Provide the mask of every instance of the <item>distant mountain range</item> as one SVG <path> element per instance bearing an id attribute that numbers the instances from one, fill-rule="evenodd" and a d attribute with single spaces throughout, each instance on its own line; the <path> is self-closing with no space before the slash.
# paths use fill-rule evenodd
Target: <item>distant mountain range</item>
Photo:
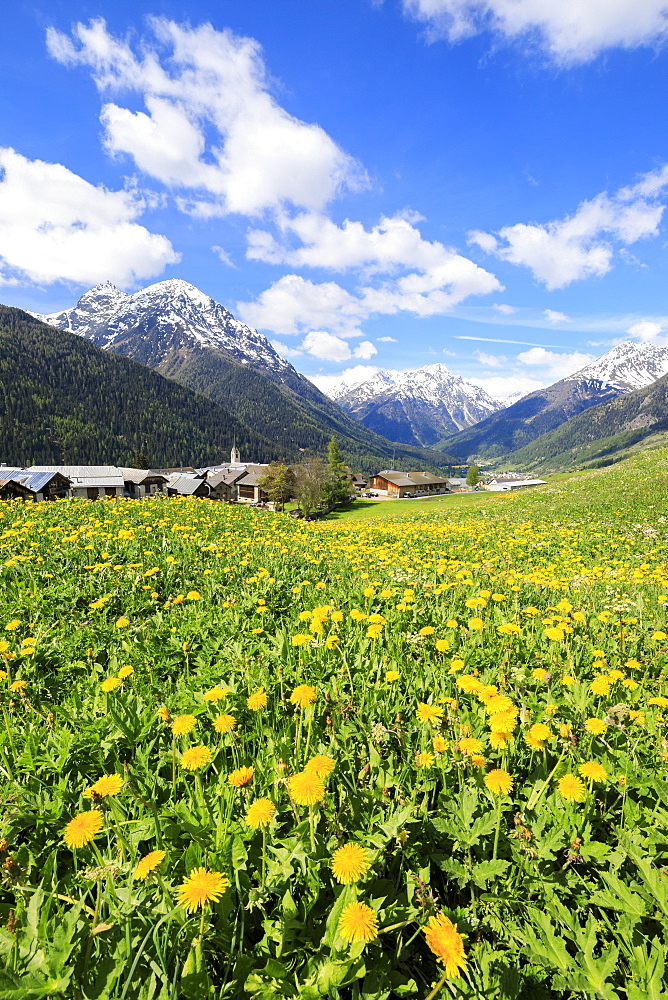
<path id="1" fill-rule="evenodd" d="M 664 445 L 668 442 L 668 373 L 647 386 L 622 394 L 607 402 L 588 409 L 551 431 L 539 437 L 523 448 L 504 458 L 504 467 L 525 471 L 557 472 L 573 468 L 600 467 L 619 460 L 631 451 L 654 443 Z"/>
<path id="2" fill-rule="evenodd" d="M 668 372 L 668 349 L 648 343 L 636 343 L 628 341 L 616 346 L 603 356 L 572 375 L 544 389 L 534 391 L 510 406 L 493 414 L 472 427 L 443 439 L 437 446 L 461 458 L 493 459 L 514 453 L 588 409 L 642 387 L 649 386 Z"/>
<path id="3" fill-rule="evenodd" d="M 106 281 L 85 293 L 72 308 L 49 315 L 32 314 L 40 321 L 84 338 L 103 350 L 119 354 L 156 370 L 162 375 L 218 403 L 249 428 L 273 442 L 280 456 L 293 460 L 306 453 L 324 453 L 331 435 L 336 436 L 347 459 L 356 467 L 370 472 L 387 465 L 393 454 L 398 467 L 444 468 L 452 463 L 447 453 L 425 451 L 420 447 L 390 441 L 368 429 L 322 393 L 273 349 L 266 337 L 236 320 L 226 308 L 184 280 L 171 278 L 129 295 Z"/>
<path id="4" fill-rule="evenodd" d="M 386 437 L 409 444 L 430 447 L 446 436 L 475 424 L 501 408 L 502 404 L 492 398 L 482 389 L 454 374 L 444 364 L 435 364 L 415 370 L 403 371 L 381 370 L 365 381 L 353 387 L 343 387 L 332 394 L 336 402 L 370 429 Z"/>

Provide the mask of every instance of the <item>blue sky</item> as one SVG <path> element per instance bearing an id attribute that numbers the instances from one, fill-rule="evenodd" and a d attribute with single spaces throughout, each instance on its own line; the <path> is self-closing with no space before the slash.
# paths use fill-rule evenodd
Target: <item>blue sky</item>
<path id="1" fill-rule="evenodd" d="M 342 373 L 413 368 L 440 362 L 499 396 L 554 382 L 626 338 L 667 344 L 665 203 L 668 198 L 668 139 L 665 116 L 668 22 L 661 0 L 316 0 L 220 0 L 213 2 L 51 0 L 42 5 L 18 1 L 4 8 L 0 48 L 0 300 L 44 314 L 72 305 L 86 288 L 106 279 L 129 291 L 172 276 L 190 281 L 267 334 L 298 369 L 324 386 Z"/>

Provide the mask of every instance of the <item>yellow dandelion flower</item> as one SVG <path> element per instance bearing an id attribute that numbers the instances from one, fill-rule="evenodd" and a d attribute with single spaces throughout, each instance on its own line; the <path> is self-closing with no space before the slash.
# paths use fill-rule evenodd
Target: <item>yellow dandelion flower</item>
<path id="1" fill-rule="evenodd" d="M 9 690 L 12 692 L 23 692 L 27 687 L 27 682 L 24 680 L 16 680 L 9 685 Z"/>
<path id="2" fill-rule="evenodd" d="M 130 676 L 134 673 L 134 669 L 131 665 L 126 665 L 119 669 L 118 678 L 122 680 L 129 676 Z"/>
<path id="3" fill-rule="evenodd" d="M 100 685 L 101 689 L 104 693 L 108 693 L 113 691 L 121 686 L 121 680 L 117 677 L 109 677 L 104 680 Z"/>
<path id="4" fill-rule="evenodd" d="M 385 674 L 385 680 L 390 683 L 395 681 L 399 679 L 400 675 L 398 671 L 394 670 L 388 670 Z"/>
<path id="5" fill-rule="evenodd" d="M 335 763 L 333 759 L 326 755 L 319 754 L 310 759 L 304 766 L 304 771 L 312 771 L 321 778 L 327 777 L 335 769 Z"/>
<path id="6" fill-rule="evenodd" d="M 570 774 L 566 774 L 558 781 L 558 789 L 560 793 L 567 801 L 580 802 L 584 800 L 585 796 L 585 788 L 583 783 L 577 776 Z"/>
<path id="7" fill-rule="evenodd" d="M 309 706 L 316 700 L 316 688 L 305 684 L 297 686 L 292 692 L 289 699 L 290 703 L 300 708 L 304 708 Z"/>
<path id="8" fill-rule="evenodd" d="M 545 680 L 548 675 L 548 671 L 543 668 L 535 668 L 532 672 L 533 678 L 541 682 Z"/>
<path id="9" fill-rule="evenodd" d="M 252 711 L 257 711 L 263 709 L 267 703 L 267 696 L 263 687 L 258 689 L 247 698 L 247 707 Z"/>
<path id="10" fill-rule="evenodd" d="M 169 722 L 171 718 L 170 714 L 166 706 L 162 705 L 157 711 L 158 717 L 164 722 Z"/>
<path id="11" fill-rule="evenodd" d="M 355 902 L 347 905 L 342 911 L 338 926 L 338 932 L 344 940 L 351 943 L 364 942 L 369 942 L 375 939 L 378 934 L 377 912 L 364 903 Z"/>
<path id="12" fill-rule="evenodd" d="M 435 632 L 435 628 L 431 626 L 425 626 L 419 630 L 418 634 L 422 637 L 427 637 L 433 635 Z"/>
<path id="13" fill-rule="evenodd" d="M 421 752 L 416 755 L 416 766 L 420 769 L 430 769 L 434 761 L 434 754 L 427 752 Z"/>
<path id="14" fill-rule="evenodd" d="M 199 592 L 192 590 L 194 591 L 189 591 L 186 595 L 186 600 L 193 601 L 197 601 L 201 599 L 201 596 Z"/>
<path id="15" fill-rule="evenodd" d="M 142 857 L 136 866 L 133 872 L 133 879 L 138 880 L 145 880 L 150 873 L 159 866 L 166 855 L 166 852 L 162 850 L 155 850 Z"/>
<path id="16" fill-rule="evenodd" d="M 419 703 L 416 712 L 417 719 L 421 722 L 435 724 L 443 717 L 443 709 L 438 706 L 426 704 L 427 703 Z"/>
<path id="17" fill-rule="evenodd" d="M 485 776 L 484 781 L 488 789 L 495 795 L 505 795 L 509 794 L 513 787 L 513 780 L 510 774 L 503 769 L 493 769 Z"/>
<path id="18" fill-rule="evenodd" d="M 483 747 L 482 742 L 474 738 L 464 738 L 458 742 L 458 748 L 461 754 L 466 755 L 481 754 Z"/>
<path id="19" fill-rule="evenodd" d="M 371 857 L 369 852 L 355 843 L 348 843 L 337 849 L 332 855 L 331 866 L 334 877 L 340 884 L 349 884 L 358 882 L 367 872 L 371 865 Z"/>
<path id="20" fill-rule="evenodd" d="M 228 879 L 220 873 L 200 867 L 192 870 L 177 889 L 177 899 L 178 905 L 182 906 L 189 912 L 193 912 L 209 901 L 215 902 L 223 895 L 230 883 Z"/>
<path id="21" fill-rule="evenodd" d="M 309 770 L 305 770 L 290 777 L 287 782 L 289 794 L 298 805 L 313 805 L 320 801 L 324 798 L 325 792 L 324 784 L 320 776 L 313 771 Z"/>
<path id="22" fill-rule="evenodd" d="M 583 724 L 586 731 L 593 735 L 600 735 L 607 729 L 606 724 L 603 720 L 596 718 L 590 718 Z"/>
<path id="23" fill-rule="evenodd" d="M 607 677 L 602 676 L 598 676 L 590 683 L 590 689 L 594 695 L 607 696 L 610 691 L 610 682 Z"/>
<path id="24" fill-rule="evenodd" d="M 219 686 L 215 686 L 203 694 L 203 700 L 211 702 L 216 702 L 227 696 L 230 692 L 229 689 Z"/>
<path id="25" fill-rule="evenodd" d="M 443 736 L 439 735 L 435 735 L 432 740 L 433 749 L 437 753 L 441 754 L 445 752 L 448 748 L 448 742 Z"/>
<path id="26" fill-rule="evenodd" d="M 225 734 L 233 730 L 236 725 L 236 718 L 229 714 L 220 714 L 213 722 L 213 726 L 216 731 L 221 734 Z"/>
<path id="27" fill-rule="evenodd" d="M 188 714 L 176 716 L 171 724 L 172 733 L 176 736 L 185 735 L 191 732 L 195 727 L 197 721 L 194 715 Z"/>
<path id="28" fill-rule="evenodd" d="M 593 761 L 588 761 L 578 766 L 579 773 L 585 778 L 597 782 L 603 782 L 607 781 L 608 775 L 606 770 L 600 763 Z"/>
<path id="29" fill-rule="evenodd" d="M 124 628 L 130 625 L 130 620 L 125 617 L 119 617 L 116 622 L 116 627 L 120 629 L 120 628 Z"/>
<path id="30" fill-rule="evenodd" d="M 97 833 L 101 830 L 103 823 L 102 813 L 98 810 L 87 810 L 74 817 L 65 828 L 63 839 L 68 847 L 81 848 L 93 840 Z"/>
<path id="31" fill-rule="evenodd" d="M 179 762 L 181 767 L 187 770 L 198 770 L 210 762 L 212 758 L 212 754 L 209 748 L 201 745 L 189 748 L 183 752 Z"/>
<path id="32" fill-rule="evenodd" d="M 258 798 L 249 807 L 246 814 L 245 821 L 247 825 L 253 828 L 262 828 L 267 826 L 274 817 L 277 811 L 273 802 L 266 798 Z"/>
<path id="33" fill-rule="evenodd" d="M 254 772 L 254 767 L 250 766 L 246 766 L 232 771 L 228 776 L 228 784 L 233 787 L 241 787 L 249 783 L 252 779 Z"/>
<path id="34" fill-rule="evenodd" d="M 426 942 L 430 949 L 444 965 L 446 973 L 449 978 L 460 978 L 460 969 L 465 967 L 467 961 L 464 948 L 463 937 L 457 930 L 457 925 L 452 923 L 450 919 L 441 913 L 430 917 L 424 930 Z"/>
<path id="35" fill-rule="evenodd" d="M 82 793 L 84 798 L 91 798 L 95 795 L 103 797 L 118 795 L 124 783 L 123 779 L 120 774 L 116 774 L 102 776 L 92 785 Z"/>

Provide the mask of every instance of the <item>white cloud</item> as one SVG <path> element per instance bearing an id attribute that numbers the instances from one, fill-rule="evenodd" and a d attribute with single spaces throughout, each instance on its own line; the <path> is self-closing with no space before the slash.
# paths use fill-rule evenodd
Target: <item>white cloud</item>
<path id="1" fill-rule="evenodd" d="M 432 37 L 445 37 L 454 42 L 488 29 L 509 40 L 522 39 L 524 43 L 533 42 L 545 50 L 556 62 L 566 64 L 587 62 L 609 48 L 634 48 L 642 45 L 657 46 L 664 42 L 668 33 L 668 14 L 664 0 L 520 0 L 403 0 L 405 11 L 429 26 Z"/>
<path id="2" fill-rule="evenodd" d="M 337 375 L 308 375 L 309 380 L 328 396 L 334 397 L 341 391 L 346 391 L 363 383 L 380 371 L 377 367 L 368 365 L 357 365 L 345 369 Z"/>
<path id="3" fill-rule="evenodd" d="M 544 368 L 549 376 L 555 381 L 566 377 L 579 370 L 596 359 L 594 355 L 578 352 L 558 354 L 541 347 L 534 347 L 529 350 L 518 354 L 517 361 L 528 366 L 538 366 Z"/>
<path id="4" fill-rule="evenodd" d="M 508 304 L 494 304 L 493 307 L 495 310 L 504 315 L 512 315 L 517 311 L 516 308 Z M 496 244 L 496 241 L 493 242 Z"/>
<path id="5" fill-rule="evenodd" d="M 152 17 L 153 40 L 142 40 L 135 53 L 129 43 L 110 34 L 103 19 L 75 24 L 71 37 L 51 28 L 47 33 L 48 52 L 62 64 L 88 66 L 101 93 L 132 91 L 143 95 L 146 111 L 135 111 L 107 102 L 101 112 L 106 148 L 113 154 L 129 154 L 141 170 L 170 187 L 191 193 L 178 201 L 183 209 L 206 217 L 230 212 L 253 215 L 288 204 L 313 211 L 321 210 L 343 187 L 356 189 L 367 183 L 363 170 L 320 126 L 301 121 L 282 109 L 272 96 L 259 43 L 226 30 L 217 32 L 209 23 L 195 27 Z"/>
<path id="6" fill-rule="evenodd" d="M 376 338 L 377 342 L 390 342 L 395 343 L 399 342 L 396 339 L 389 336 L 383 336 L 385 337 L 380 337 Z"/>
<path id="7" fill-rule="evenodd" d="M 626 332 L 635 339 L 651 343 L 658 347 L 668 347 L 668 335 L 664 334 L 668 327 L 666 321 L 642 320 L 630 326 Z"/>
<path id="8" fill-rule="evenodd" d="M 339 335 L 353 337 L 362 335 L 358 327 L 361 317 L 360 303 L 357 299 L 334 282 L 316 284 L 295 274 L 284 276 L 260 294 L 254 302 L 236 303 L 236 312 L 245 322 L 254 327 L 273 331 L 278 334 L 289 335 L 304 333 L 319 327 L 327 327 Z"/>
<path id="9" fill-rule="evenodd" d="M 306 352 L 319 359 L 338 362 L 356 358 L 367 360 L 378 352 L 370 341 L 362 341 L 352 352 L 349 344 L 344 340 L 325 331 L 311 331 L 304 339 L 301 346 Z"/>
<path id="10" fill-rule="evenodd" d="M 521 223 L 505 227 L 495 235 L 473 230 L 469 235 L 469 242 L 505 261 L 530 268 L 537 280 L 551 290 L 564 287 L 574 281 L 605 274 L 611 269 L 614 251 L 611 241 L 629 245 L 640 239 L 656 236 L 665 206 L 647 199 L 656 197 L 668 184 L 668 170 L 663 169 L 644 176 L 638 183 L 611 196 L 604 192 L 581 204 L 573 215 L 543 224 Z"/>
<path id="11" fill-rule="evenodd" d="M 418 219 L 415 215 L 404 213 L 382 218 L 379 224 L 368 230 L 359 222 L 347 220 L 340 227 L 324 216 L 312 213 L 303 213 L 293 218 L 279 217 L 280 242 L 267 230 L 252 230 L 249 234 L 248 259 L 297 267 L 315 267 L 338 271 L 354 269 L 362 272 L 362 280 L 368 282 L 357 291 L 357 323 L 372 314 L 390 314 L 402 311 L 428 316 L 445 312 L 468 296 L 489 294 L 502 288 L 495 276 L 439 242 L 424 240 L 414 224 Z M 385 273 L 389 278 L 371 285 L 371 279 Z M 295 238 L 300 242 L 298 246 L 291 245 Z M 315 319 L 312 325 L 324 325 Z"/>
<path id="12" fill-rule="evenodd" d="M 298 348 L 291 347 L 277 340 L 271 340 L 270 342 L 275 351 L 286 358 L 295 358 L 303 356 L 303 351 Z"/>
<path id="13" fill-rule="evenodd" d="M 212 252 L 216 254 L 220 261 L 227 266 L 235 267 L 234 263 L 228 252 L 221 247 L 217 245 L 213 245 L 211 248 Z"/>
<path id="14" fill-rule="evenodd" d="M 550 382 L 546 380 L 539 380 L 529 376 L 508 374 L 503 376 L 495 376 L 480 378 L 473 376 L 466 376 L 468 381 L 483 388 L 493 399 L 503 402 L 512 397 L 514 401 L 522 396 L 534 391 L 545 387 Z"/>
<path id="15" fill-rule="evenodd" d="M 8 148 L 0 148 L 0 261 L 6 271 L 4 283 L 15 282 L 17 274 L 32 281 L 47 284 L 62 280 L 90 286 L 107 278 L 123 288 L 132 285 L 138 280 L 159 275 L 166 265 L 176 263 L 180 259 L 165 236 L 153 234 L 135 221 L 145 209 L 146 203 L 138 193 L 130 190 L 113 191 L 91 184 L 62 165 L 29 159 Z"/>
<path id="16" fill-rule="evenodd" d="M 548 321 L 553 324 L 558 324 L 566 322 L 570 322 L 570 317 L 561 312 L 550 309 L 545 309 L 543 314 Z"/>
<path id="17" fill-rule="evenodd" d="M 474 351 L 474 356 L 483 364 L 489 367 L 501 368 L 508 359 L 504 356 L 497 356 L 486 353 L 479 350 Z"/>
<path id="18" fill-rule="evenodd" d="M 664 328 L 662 324 L 654 321 L 640 321 L 632 325 L 627 331 L 629 335 L 642 341 L 653 341 L 663 332 Z"/>

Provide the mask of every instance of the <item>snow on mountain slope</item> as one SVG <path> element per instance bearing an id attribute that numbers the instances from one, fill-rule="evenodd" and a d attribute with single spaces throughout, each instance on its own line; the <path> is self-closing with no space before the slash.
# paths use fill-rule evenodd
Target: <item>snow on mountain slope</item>
<path id="1" fill-rule="evenodd" d="M 382 369 L 369 379 L 335 398 L 339 404 L 368 427 L 395 440 L 428 446 L 446 435 L 470 426 L 497 411 L 501 404 L 492 398 L 481 388 L 452 373 L 445 365 L 435 364 L 418 369 L 401 372 Z"/>
<path id="2" fill-rule="evenodd" d="M 49 315 L 33 314 L 40 320 L 51 325 L 85 337 L 104 349 L 117 350 L 131 339 L 138 359 L 154 368 L 172 352 L 195 347 L 207 347 L 224 351 L 240 363 L 252 365 L 278 377 L 295 371 L 291 365 L 277 353 L 262 334 L 236 320 L 226 308 L 187 282 L 179 279 L 168 279 L 131 294 L 123 293 L 109 282 L 105 282 L 86 292 L 75 306 L 62 312 Z"/>
<path id="3" fill-rule="evenodd" d="M 591 381 L 596 380 L 615 387 L 624 392 L 629 392 L 649 385 L 668 372 L 668 348 L 660 347 L 648 342 L 638 342 L 627 341 L 614 347 L 604 355 L 567 378 L 565 381 Z"/>

